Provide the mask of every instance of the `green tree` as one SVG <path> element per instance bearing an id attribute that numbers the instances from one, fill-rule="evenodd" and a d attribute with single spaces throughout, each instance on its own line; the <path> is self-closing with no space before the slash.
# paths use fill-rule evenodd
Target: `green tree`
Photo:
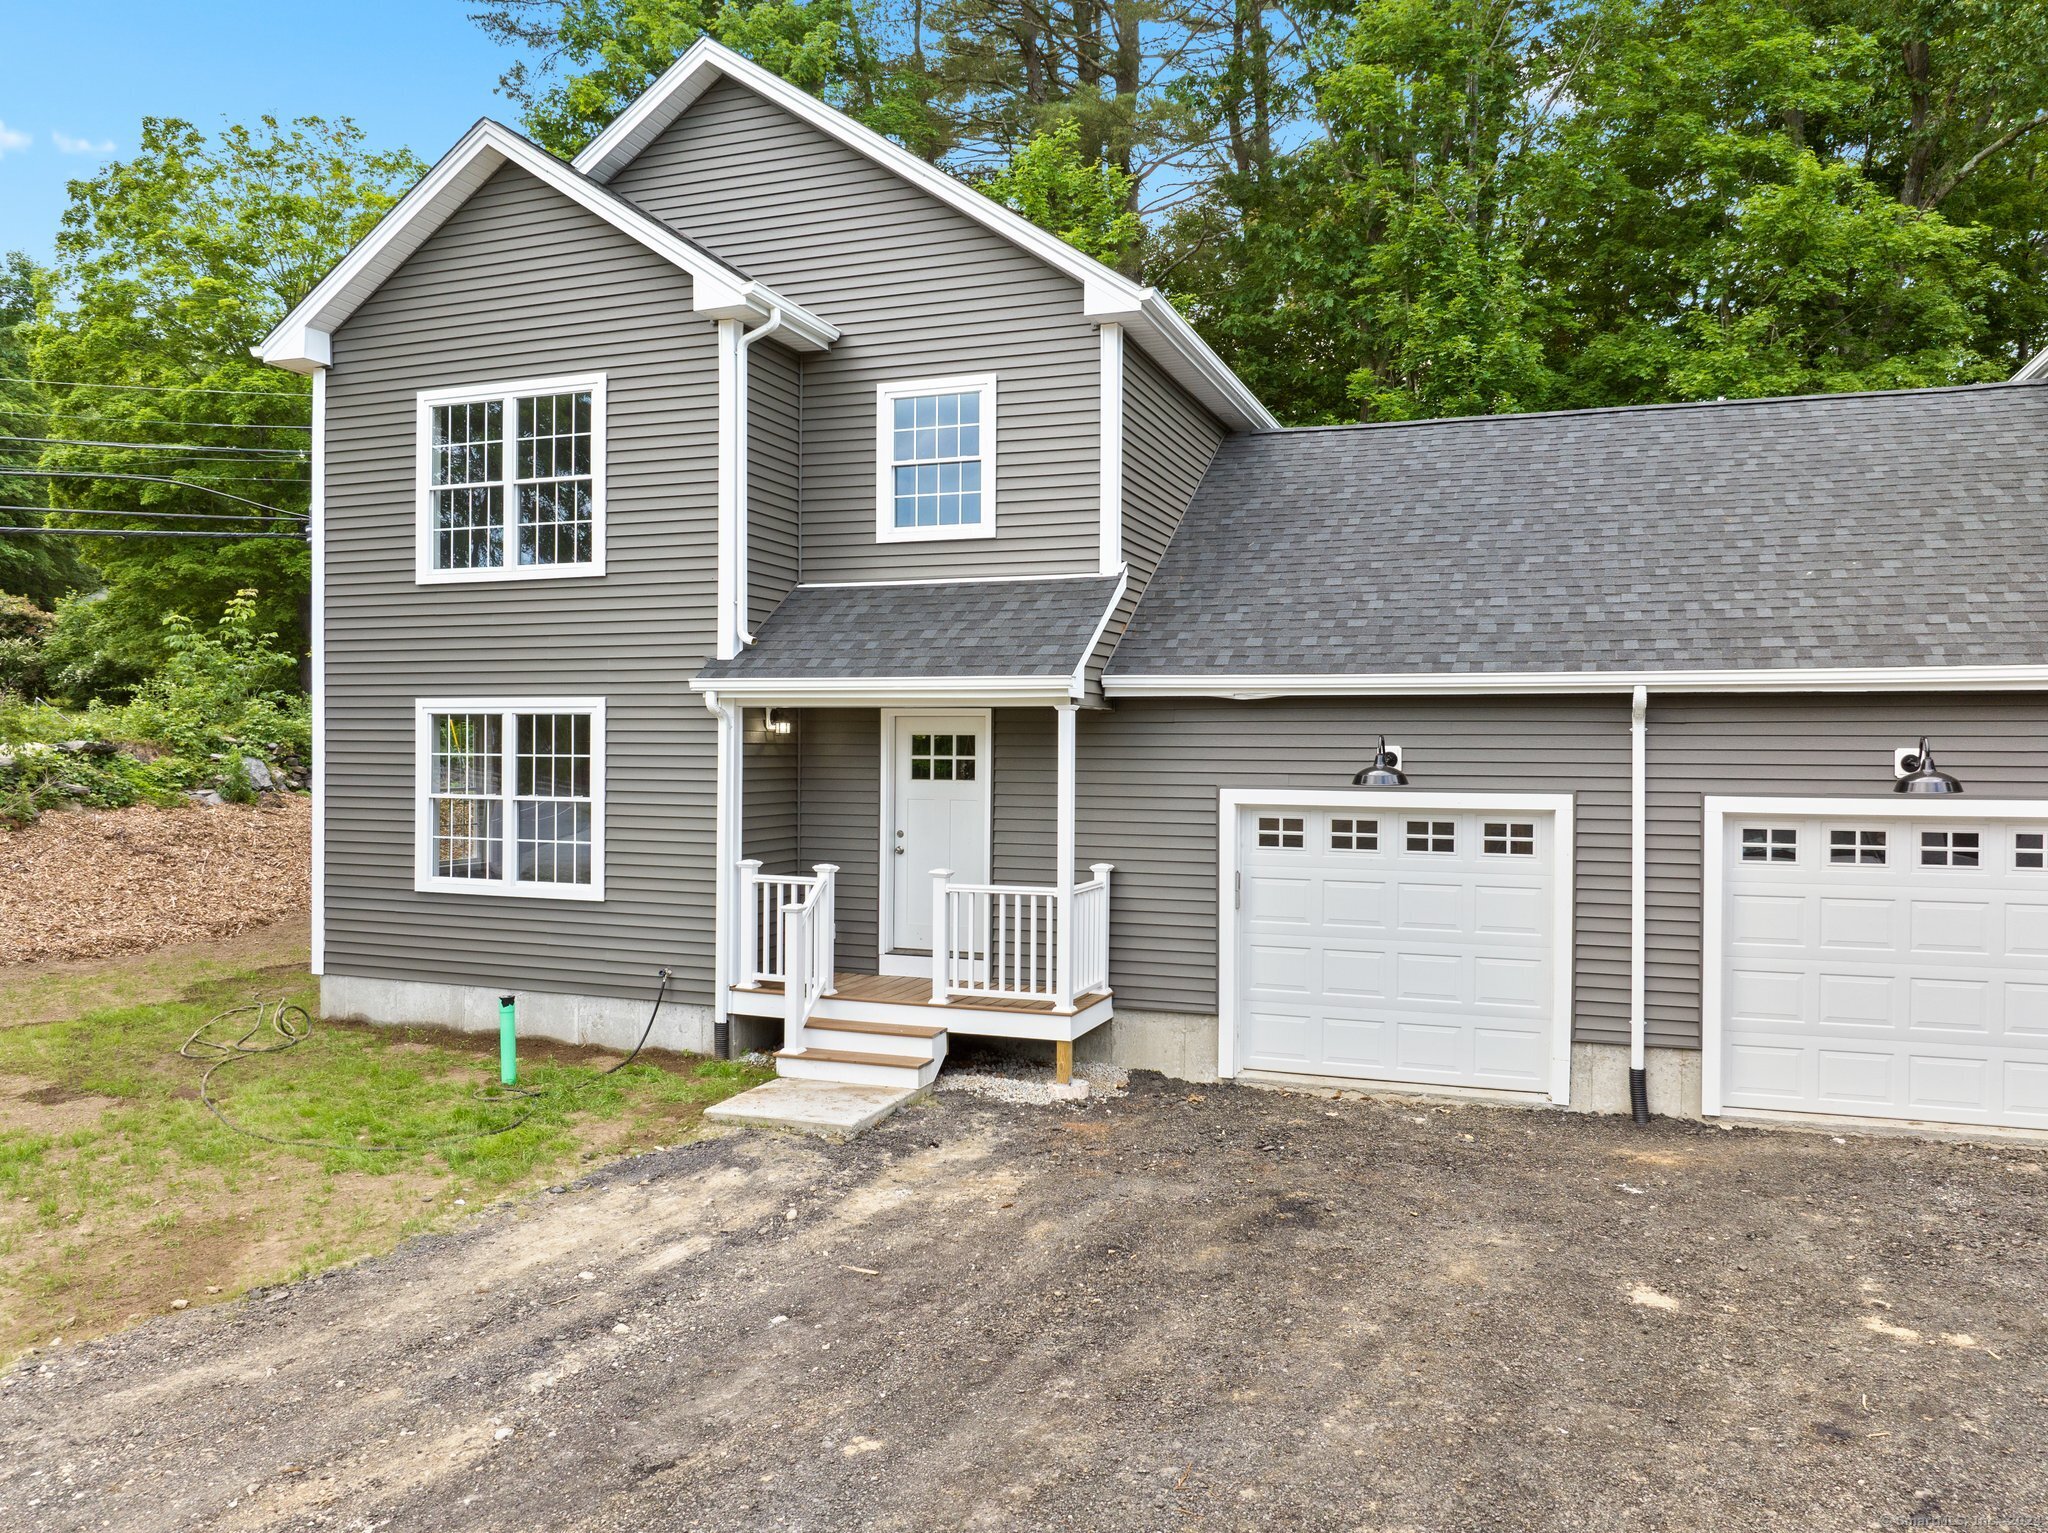
<path id="1" fill-rule="evenodd" d="M 1130 174 L 1103 160 L 1090 161 L 1081 154 L 1081 125 L 1070 120 L 1032 138 L 998 173 L 979 183 L 982 191 L 1083 252 L 1112 266 L 1122 263 L 1141 235 L 1141 221 L 1131 206 Z"/>
<path id="2" fill-rule="evenodd" d="M 44 389 L 56 438 L 39 459 L 54 505 L 116 515 L 58 517 L 81 528 L 294 531 L 309 504 L 307 380 L 255 362 L 248 350 L 359 239 L 423 167 L 408 153 L 372 153 L 353 124 L 312 119 L 226 128 L 211 139 L 186 122 L 145 118 L 137 154 L 72 187 L 58 240 L 53 306 L 35 328 L 30 354 L 35 376 L 56 381 Z M 161 660 L 167 614 L 211 623 L 239 589 L 260 591 L 259 625 L 302 642 L 310 554 L 300 540 L 80 538 L 105 582 L 104 599 L 60 611 L 60 628 L 88 629 L 99 660 L 92 685 L 139 681 Z M 199 520 L 224 515 L 255 515 L 254 523 Z"/>
<path id="3" fill-rule="evenodd" d="M 31 380 L 30 340 L 43 278 L 38 268 L 18 251 L 0 259 L 0 470 L 33 468 L 42 450 L 37 438 L 51 434 L 47 403 Z M 58 598 L 93 579 L 64 537 L 42 538 L 0 533 L 0 594 L 26 597 L 42 610 L 52 607 Z M 47 491 L 35 478 L 0 472 L 0 527 L 40 526 L 42 516 L 5 507 L 47 505 Z"/>

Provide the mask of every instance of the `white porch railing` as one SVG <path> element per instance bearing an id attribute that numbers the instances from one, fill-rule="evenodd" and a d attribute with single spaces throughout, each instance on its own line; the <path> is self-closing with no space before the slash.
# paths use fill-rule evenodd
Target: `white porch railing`
<path id="1" fill-rule="evenodd" d="M 1056 1013 L 1072 1014 L 1077 998 L 1107 987 L 1110 864 L 1096 864 L 1090 881 L 1063 891 L 1056 887 L 953 884 L 949 870 L 933 871 L 933 1004 L 947 1004 L 954 999 L 997 999 L 1048 1003 Z"/>
<path id="2" fill-rule="evenodd" d="M 819 877 L 800 898 L 781 907 L 780 916 L 785 992 L 784 1050 L 798 1052 L 805 1047 L 805 1027 L 821 996 L 832 992 L 834 956 L 834 925 L 831 901 L 832 879 L 822 869 Z"/>
<path id="3" fill-rule="evenodd" d="M 832 992 L 836 865 L 815 865 L 813 876 L 763 875 L 758 858 L 741 861 L 741 953 L 737 987 L 757 990 L 765 981 L 789 984 L 785 927 L 788 908 L 817 899 L 809 944 L 823 943 L 825 995 Z"/>

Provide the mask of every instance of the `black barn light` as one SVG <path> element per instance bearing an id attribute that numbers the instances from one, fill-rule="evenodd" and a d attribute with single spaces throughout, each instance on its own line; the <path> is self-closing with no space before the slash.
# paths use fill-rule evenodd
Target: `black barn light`
<path id="1" fill-rule="evenodd" d="M 1393 754 L 1388 750 L 1384 736 L 1380 736 L 1376 757 L 1371 765 L 1354 775 L 1353 786 L 1380 788 L 1407 786 L 1409 779 L 1396 764 Z"/>
<path id="2" fill-rule="evenodd" d="M 1939 769 L 1929 747 L 1927 737 L 1921 737 L 1917 753 L 1903 756 L 1900 763 L 1906 773 L 1896 782 L 1894 792 L 1923 795 L 1958 794 L 1964 791 L 1962 784 L 1953 776 Z"/>

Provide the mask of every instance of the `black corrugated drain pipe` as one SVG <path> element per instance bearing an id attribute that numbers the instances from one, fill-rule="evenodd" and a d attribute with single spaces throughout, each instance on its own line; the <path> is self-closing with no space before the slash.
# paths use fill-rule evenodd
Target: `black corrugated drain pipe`
<path id="1" fill-rule="evenodd" d="M 1638 1067 L 1630 1069 L 1630 1096 L 1633 1119 L 1637 1126 L 1647 1125 L 1650 1117 L 1647 1094 L 1646 1069 Z"/>

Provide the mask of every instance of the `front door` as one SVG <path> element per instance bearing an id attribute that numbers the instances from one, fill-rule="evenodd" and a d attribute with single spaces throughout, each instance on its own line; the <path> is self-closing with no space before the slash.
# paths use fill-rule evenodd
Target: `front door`
<path id="1" fill-rule="evenodd" d="M 973 714 L 902 714 L 894 717 L 894 765 L 886 860 L 892 888 L 892 949 L 929 952 L 932 942 L 932 870 L 949 869 L 955 883 L 989 883 L 990 772 L 988 716 Z"/>

